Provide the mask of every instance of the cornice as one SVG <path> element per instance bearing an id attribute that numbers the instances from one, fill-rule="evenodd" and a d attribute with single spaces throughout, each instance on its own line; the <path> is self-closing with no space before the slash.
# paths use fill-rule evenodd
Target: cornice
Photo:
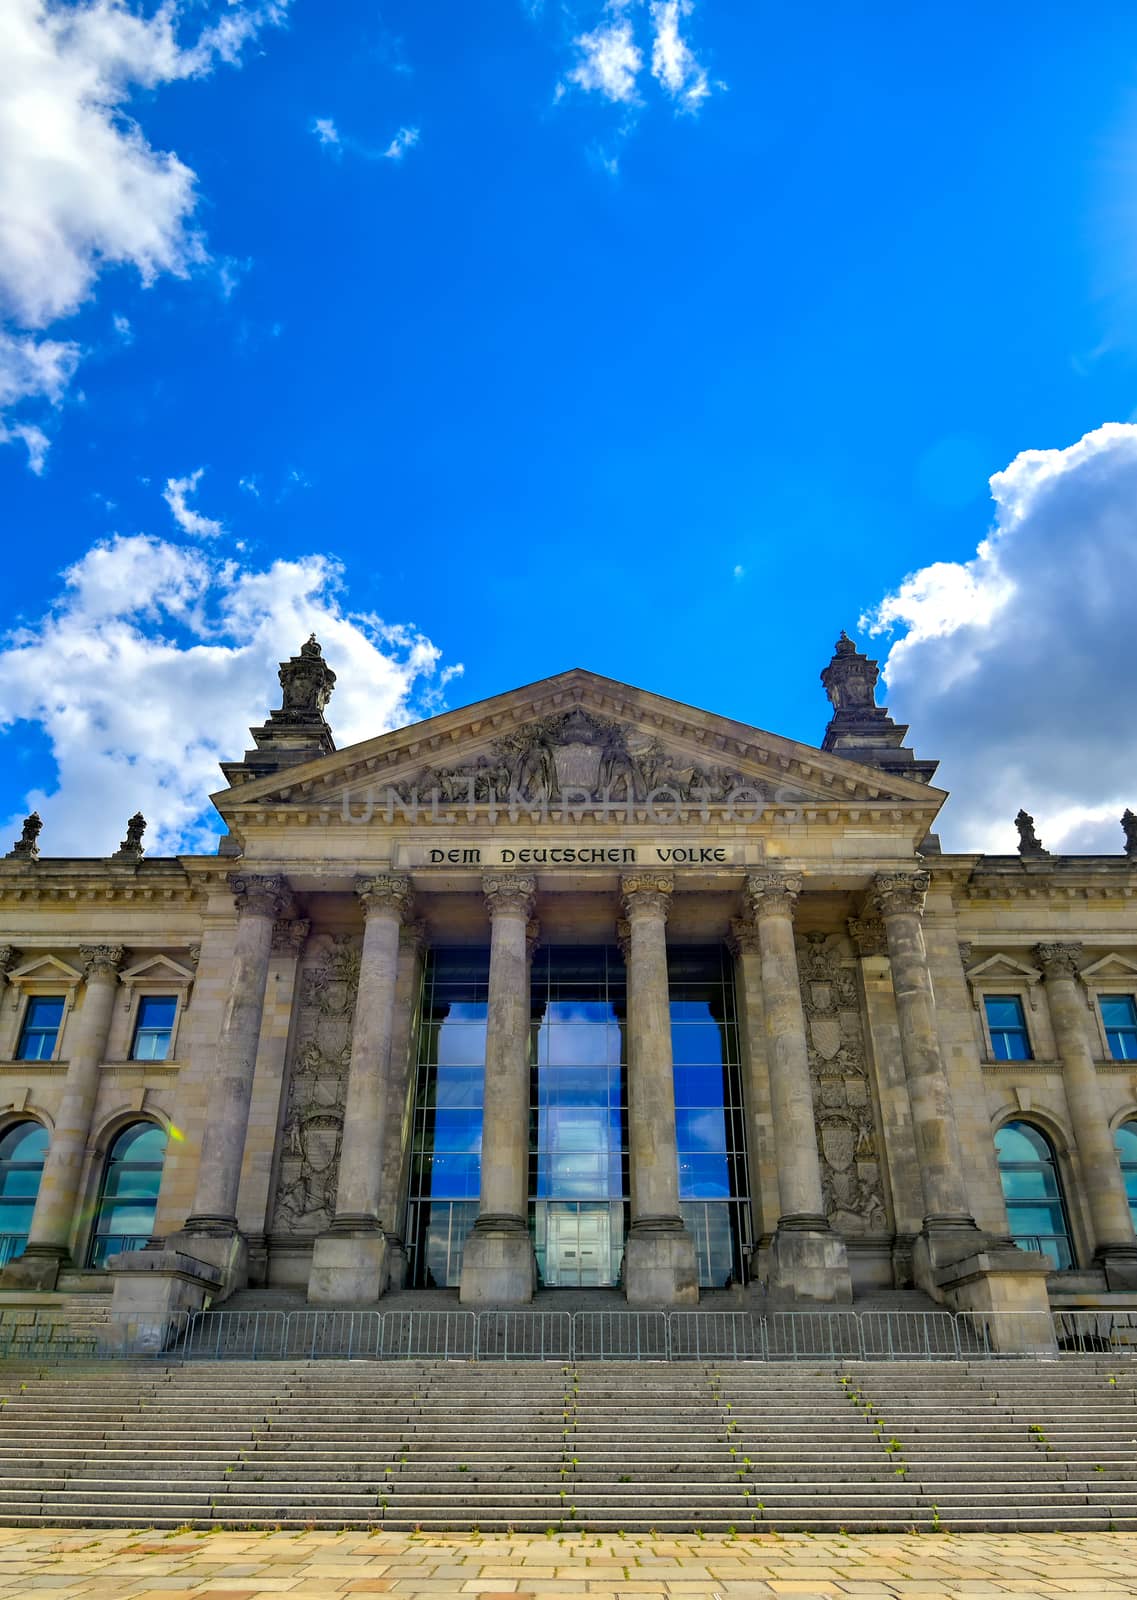
<path id="1" fill-rule="evenodd" d="M 42 860 L 32 863 L 17 863 L 14 872 L 9 863 L 0 863 L 0 905 L 117 903 L 197 905 L 204 896 L 204 886 L 194 882 L 177 860 L 148 863 L 125 871 L 100 861 Z"/>
<path id="2" fill-rule="evenodd" d="M 712 756 L 749 763 L 775 779 L 798 780 L 831 791 L 837 807 L 898 809 L 902 818 L 915 813 L 935 815 L 946 797 L 945 792 L 910 780 L 883 775 L 880 771 L 773 734 L 575 668 L 569 673 L 394 731 L 320 759 L 211 796 L 222 816 L 275 813 L 282 809 L 290 820 L 303 811 L 320 813 L 320 798 L 351 784 L 393 781 L 404 768 L 406 777 L 465 746 L 470 751 L 530 722 L 578 706 L 680 744 L 696 760 Z"/>

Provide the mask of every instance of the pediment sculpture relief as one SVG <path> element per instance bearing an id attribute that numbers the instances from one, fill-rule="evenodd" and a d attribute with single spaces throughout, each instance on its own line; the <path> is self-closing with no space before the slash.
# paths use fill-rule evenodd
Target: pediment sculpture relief
<path id="1" fill-rule="evenodd" d="M 580 804 L 588 800 L 643 801 L 662 790 L 679 802 L 715 802 L 740 789 L 765 796 L 765 784 L 728 767 L 700 764 L 668 750 L 651 735 L 578 709 L 538 720 L 496 739 L 488 752 L 466 766 L 426 770 L 420 777 L 420 787 L 451 803 L 524 802 L 536 806 L 564 800 Z"/>

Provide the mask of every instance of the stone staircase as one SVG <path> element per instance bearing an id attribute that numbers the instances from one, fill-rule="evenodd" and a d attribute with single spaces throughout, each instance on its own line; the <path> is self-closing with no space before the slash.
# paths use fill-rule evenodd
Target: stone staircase
<path id="1" fill-rule="evenodd" d="M 1093 1356 L 1055 1362 L 911 1363 L 684 1363 L 252 1362 L 45 1364 L 11 1361 L 0 1366 L 0 1522 L 11 1525 L 340 1527 L 627 1530 L 1137 1530 L 1137 1361 Z"/>

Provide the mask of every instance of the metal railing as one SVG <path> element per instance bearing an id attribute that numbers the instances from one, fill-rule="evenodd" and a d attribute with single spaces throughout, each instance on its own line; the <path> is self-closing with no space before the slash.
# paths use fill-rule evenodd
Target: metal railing
<path id="1" fill-rule="evenodd" d="M 1020 1357 L 1098 1356 L 1137 1359 L 1137 1311 L 979 1312 L 868 1310 L 750 1312 L 746 1311 L 528 1310 L 218 1310 L 152 1315 L 102 1313 L 96 1305 L 86 1322 L 68 1321 L 49 1308 L 0 1308 L 0 1358 L 97 1359 L 124 1356 L 194 1361 L 207 1360 L 597 1361 L 816 1362 L 982 1361 Z"/>

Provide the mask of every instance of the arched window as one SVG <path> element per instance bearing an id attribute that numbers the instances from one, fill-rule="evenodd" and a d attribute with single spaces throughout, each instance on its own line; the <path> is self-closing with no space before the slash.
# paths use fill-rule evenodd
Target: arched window
<path id="1" fill-rule="evenodd" d="M 1131 1215 L 1136 1230 L 1137 1228 L 1137 1120 L 1131 1120 L 1122 1124 L 1116 1131 L 1115 1142 L 1123 1174 Z"/>
<path id="2" fill-rule="evenodd" d="M 27 1120 L 10 1127 L 0 1138 L 0 1266 L 22 1253 L 26 1244 L 43 1169 L 48 1142 L 48 1130 L 38 1122 Z"/>
<path id="3" fill-rule="evenodd" d="M 112 1143 L 106 1161 L 88 1257 L 90 1267 L 101 1267 L 112 1254 L 143 1249 L 152 1232 L 167 1142 L 166 1130 L 150 1122 L 136 1122 L 121 1130 Z"/>
<path id="4" fill-rule="evenodd" d="M 995 1135 L 998 1164 L 1013 1239 L 1022 1249 L 1041 1251 L 1059 1271 L 1073 1266 L 1068 1220 L 1053 1149 L 1048 1139 L 1038 1128 L 1024 1122 L 1013 1121 L 1004 1125 Z"/>

